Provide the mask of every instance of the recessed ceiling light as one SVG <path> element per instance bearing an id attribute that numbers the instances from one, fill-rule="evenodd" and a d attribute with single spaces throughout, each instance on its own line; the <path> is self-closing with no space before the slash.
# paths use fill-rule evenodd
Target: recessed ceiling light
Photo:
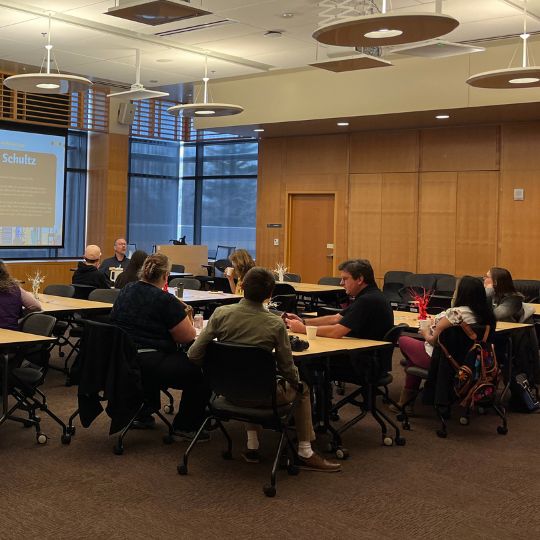
<path id="1" fill-rule="evenodd" d="M 344 127 L 345 127 L 349 126 L 349 122 L 337 122 L 337 126 Z"/>
<path id="2" fill-rule="evenodd" d="M 281 15 L 282 18 L 290 18 L 294 17 L 295 13 L 291 12 L 283 12 Z"/>
<path id="3" fill-rule="evenodd" d="M 262 128 L 257 128 L 252 131 L 256 132 L 262 132 L 266 131 Z"/>
<path id="4" fill-rule="evenodd" d="M 164 63 L 173 62 L 173 59 L 165 58 L 159 58 L 161 59 L 156 59 L 156 62 L 160 63 Z"/>
<path id="5" fill-rule="evenodd" d="M 448 119 L 449 117 L 449 115 L 445 114 L 439 114 L 441 115 L 436 115 L 436 119 Z"/>

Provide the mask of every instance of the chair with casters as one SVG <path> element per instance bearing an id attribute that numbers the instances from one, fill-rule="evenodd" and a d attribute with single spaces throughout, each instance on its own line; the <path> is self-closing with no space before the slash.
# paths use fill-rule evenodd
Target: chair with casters
<path id="1" fill-rule="evenodd" d="M 403 301 L 400 291 L 404 286 L 406 278 L 412 274 L 412 272 L 406 271 L 387 271 L 384 276 L 382 292 L 383 292 L 389 301 L 395 307 Z"/>
<path id="2" fill-rule="evenodd" d="M 288 450 L 289 456 L 287 467 L 289 474 L 296 475 L 299 468 L 293 463 L 296 452 L 289 434 L 289 427 L 297 400 L 289 404 L 278 406 L 276 402 L 276 392 L 278 381 L 275 358 L 271 352 L 257 347 L 220 342 L 212 342 L 208 345 L 203 366 L 203 372 L 213 392 L 213 397 L 209 404 L 209 414 L 184 454 L 181 462 L 178 466 L 178 473 L 184 475 L 188 473 L 188 459 L 203 429 L 213 421 L 223 434 L 227 442 L 227 449 L 221 454 L 224 459 L 232 459 L 232 440 L 223 424 L 232 420 L 257 424 L 264 429 L 270 429 L 280 433 L 280 439 L 275 452 L 269 483 L 262 488 L 266 496 L 273 497 L 276 493 L 276 472 L 283 450 Z M 267 407 L 261 408 L 239 405 L 241 403 L 268 403 Z"/>
<path id="3" fill-rule="evenodd" d="M 339 419 L 339 410 L 347 405 L 353 405 L 359 409 L 359 413 L 338 428 L 331 427 L 330 431 L 333 437 L 328 449 L 336 453 L 336 457 L 340 458 L 343 453 L 348 454 L 347 450 L 342 447 L 341 435 L 364 417 L 369 412 L 379 425 L 381 430 L 382 443 L 386 446 L 396 445 L 401 446 L 405 445 L 406 441 L 401 435 L 399 427 L 377 404 L 377 397 L 382 396 L 383 401 L 398 407 L 395 401 L 390 398 L 388 388 L 394 379 L 391 374 L 393 352 L 401 333 L 409 326 L 405 324 L 400 324 L 391 328 L 381 340 L 389 343 L 388 347 L 380 350 L 369 358 L 364 354 L 361 361 L 363 373 L 359 373 L 356 369 L 350 369 L 345 375 L 342 371 L 338 380 L 356 385 L 355 389 L 332 406 L 330 410 L 330 418 L 335 420 Z M 394 439 L 388 434 L 388 425 L 392 428 L 395 434 Z M 404 423 L 404 429 L 409 429 L 408 419 L 405 414 Z"/>
<path id="4" fill-rule="evenodd" d="M 55 326 L 53 329 L 52 335 L 56 338 L 54 345 L 58 347 L 58 353 L 61 358 L 65 356 L 65 352 L 61 349 L 66 346 L 72 349 L 74 345 L 67 339 L 65 335 L 70 325 L 70 316 L 63 319 L 57 319 Z M 75 294 L 75 289 L 72 285 L 64 284 L 50 284 L 45 287 L 44 294 L 52 295 L 69 298 L 73 298 Z"/>
<path id="5" fill-rule="evenodd" d="M 49 408 L 46 395 L 39 388 L 44 382 L 48 370 L 49 348 L 47 344 L 33 346 L 23 351 L 22 355 L 15 363 L 16 367 L 10 369 L 9 393 L 15 400 L 15 404 L 8 413 L 8 418 L 21 423 L 26 427 L 34 427 L 36 431 L 36 439 L 39 444 L 45 444 L 48 438 L 41 430 L 41 419 L 36 413 L 41 410 L 46 414 L 62 428 L 61 440 L 63 444 L 69 444 L 71 436 L 65 423 Z M 51 337 L 56 323 L 55 317 L 41 313 L 31 313 L 22 320 L 21 327 L 22 332 Z M 29 418 L 21 418 L 14 415 L 15 411 L 25 412 Z"/>
<path id="6" fill-rule="evenodd" d="M 170 281 L 169 284 L 170 287 L 178 287 L 178 285 L 183 285 L 184 289 L 195 290 L 201 290 L 201 283 L 198 279 L 186 277 L 184 278 L 175 278 Z"/>
<path id="7" fill-rule="evenodd" d="M 78 416 L 83 427 L 88 428 L 103 410 L 102 403 L 107 401 L 106 410 L 111 420 L 109 436 L 119 432 L 117 441 L 113 448 L 115 455 L 121 455 L 124 451 L 124 438 L 142 412 L 155 405 L 146 403 L 144 396 L 139 359 L 140 354 L 151 354 L 162 355 L 159 351 L 144 349 L 139 350 L 128 335 L 121 329 L 112 325 L 84 319 L 83 324 L 84 329 L 77 361 L 72 368 L 72 376 L 78 384 L 78 409 L 69 417 L 68 428 L 71 435 L 75 434 L 74 420 Z M 158 407 L 153 412 L 160 418 L 169 431 L 163 438 L 164 443 L 169 444 L 173 442 L 173 425 L 163 416 Z"/>

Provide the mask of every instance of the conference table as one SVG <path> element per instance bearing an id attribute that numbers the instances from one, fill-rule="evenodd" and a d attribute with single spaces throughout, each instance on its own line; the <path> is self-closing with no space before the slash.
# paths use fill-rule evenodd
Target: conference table
<path id="1" fill-rule="evenodd" d="M 39 294 L 38 298 L 41 304 L 42 312 L 49 313 L 69 313 L 85 311 L 106 310 L 110 310 L 114 304 L 80 299 L 44 294 Z"/>
<path id="2" fill-rule="evenodd" d="M 2 375 L 2 412 L 0 416 L 0 425 L 7 419 L 9 414 L 8 395 L 9 359 L 9 353 L 25 347 L 54 341 L 54 338 L 5 329 L 0 329 L 0 372 Z"/>
<path id="3" fill-rule="evenodd" d="M 276 281 L 276 284 L 287 284 L 292 286 L 298 294 L 303 294 L 310 295 L 319 293 L 330 292 L 335 292 L 344 291 L 344 288 L 340 285 L 328 285 L 316 284 L 300 282 L 293 282 L 285 281 L 287 282 Z"/>
<path id="4" fill-rule="evenodd" d="M 534 316 L 536 317 L 540 317 L 540 304 L 536 304 L 532 303 L 534 304 L 529 304 L 534 307 L 535 311 Z"/>
<path id="5" fill-rule="evenodd" d="M 332 438 L 331 449 L 336 452 L 336 457 L 343 458 L 348 457 L 348 452 L 342 445 L 341 434 L 363 417 L 370 410 L 382 429 L 383 441 L 387 438 L 387 427 L 384 421 L 379 415 L 373 403 L 376 397 L 376 390 L 369 384 L 369 405 L 358 415 L 337 429 L 331 425 L 330 418 L 333 406 L 332 399 L 333 395 L 331 385 L 330 358 L 355 351 L 369 352 L 375 355 L 389 348 L 393 348 L 393 344 L 389 342 L 355 338 L 328 338 L 318 336 L 312 340 L 308 340 L 309 348 L 303 351 L 293 352 L 293 357 L 296 363 L 300 363 L 309 359 L 313 360 L 317 363 L 322 375 L 321 379 L 314 385 L 315 404 L 311 403 L 317 419 L 316 431 L 330 434 Z M 396 431 L 396 440 L 404 444 L 404 439 L 400 438 L 398 427 L 392 426 Z M 298 337 L 305 340 L 307 335 L 289 332 L 289 335 Z"/>
<path id="6" fill-rule="evenodd" d="M 220 291 L 210 291 L 186 289 L 184 288 L 182 297 L 179 299 L 187 304 L 194 305 L 202 305 L 215 302 L 222 304 L 227 304 L 239 302 L 242 298 L 242 296 L 229 293 L 225 293 Z M 176 287 L 169 287 L 169 293 L 174 295 L 176 291 Z"/>

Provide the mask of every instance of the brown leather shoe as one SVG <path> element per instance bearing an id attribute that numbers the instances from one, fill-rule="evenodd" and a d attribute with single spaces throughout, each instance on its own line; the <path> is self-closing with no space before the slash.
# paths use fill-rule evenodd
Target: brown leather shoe
<path id="1" fill-rule="evenodd" d="M 315 453 L 313 455 L 309 458 L 303 458 L 298 455 L 298 468 L 305 470 L 309 470 L 323 472 L 337 472 L 341 471 L 341 463 L 332 462 L 327 460 Z"/>

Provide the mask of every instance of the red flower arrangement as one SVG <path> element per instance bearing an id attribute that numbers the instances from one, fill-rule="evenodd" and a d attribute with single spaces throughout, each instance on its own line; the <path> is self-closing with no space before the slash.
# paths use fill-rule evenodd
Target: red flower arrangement
<path id="1" fill-rule="evenodd" d="M 408 291 L 413 301 L 417 306 L 419 315 L 417 320 L 425 320 L 428 316 L 427 312 L 427 308 L 433 292 L 432 290 L 427 290 L 423 287 L 423 293 L 419 294 L 416 289 L 409 288 Z"/>

